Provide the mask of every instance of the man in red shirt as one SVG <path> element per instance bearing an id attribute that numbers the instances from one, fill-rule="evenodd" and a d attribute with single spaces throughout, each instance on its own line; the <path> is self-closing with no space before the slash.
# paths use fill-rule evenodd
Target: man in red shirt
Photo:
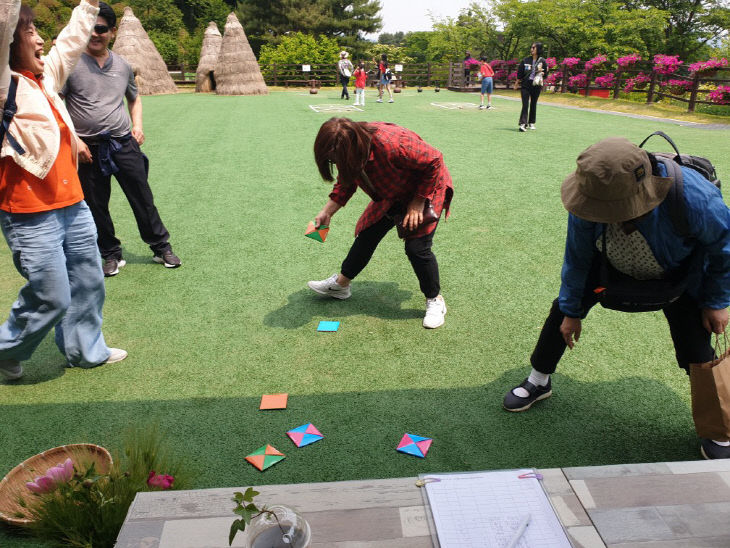
<path id="1" fill-rule="evenodd" d="M 316 163 L 324 180 L 333 182 L 332 166 L 336 165 L 338 173 L 337 180 L 326 204 L 314 219 L 314 226 L 329 225 L 332 217 L 351 198 L 358 186 L 372 199 L 356 224 L 356 238 L 339 272 L 325 280 L 308 282 L 308 286 L 318 294 L 346 300 L 351 294 L 350 282 L 365 268 L 382 238 L 397 224 L 405 240 L 405 249 L 426 299 L 426 314 L 422 323 L 427 329 L 443 326 L 446 307 L 440 288 L 438 265 L 431 248 L 433 238 L 441 213 L 445 208 L 447 217 L 453 192 L 453 184 L 440 152 L 411 131 L 393 124 L 378 122 L 355 122 L 346 118 L 333 118 L 323 124 L 316 138 L 314 148 Z M 431 217 L 434 222 L 424 222 L 425 217 Z"/>

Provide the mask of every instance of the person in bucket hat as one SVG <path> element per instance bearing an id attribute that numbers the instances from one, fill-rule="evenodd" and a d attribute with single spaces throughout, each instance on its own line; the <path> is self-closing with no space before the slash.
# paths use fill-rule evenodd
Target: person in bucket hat
<path id="1" fill-rule="evenodd" d="M 694 169 L 682 166 L 685 208 L 691 238 L 680 237 L 675 230 L 667 196 L 674 183 L 664 164 L 625 138 L 611 137 L 590 146 L 578 156 L 576 170 L 564 179 L 561 189 L 562 202 L 568 211 L 568 227 L 559 295 L 553 303 L 530 359 L 532 368 L 527 378 L 504 395 L 503 408 L 513 412 L 527 411 L 534 403 L 552 396 L 551 377 L 567 346 L 571 350 L 580 338 L 583 320 L 600 298 L 600 275 L 604 241 L 608 263 L 630 284 L 634 281 L 663 279 L 682 265 L 686 266 L 686 284 L 679 297 L 664 305 L 660 305 L 669 325 L 678 363 L 689 374 L 689 364 L 710 362 L 715 356 L 711 341 L 712 333 L 723 334 L 728 322 L 727 308 L 730 303 L 730 213 L 718 189 Z M 701 439 L 701 453 L 706 458 L 730 458 L 730 431 L 721 439 Z"/>

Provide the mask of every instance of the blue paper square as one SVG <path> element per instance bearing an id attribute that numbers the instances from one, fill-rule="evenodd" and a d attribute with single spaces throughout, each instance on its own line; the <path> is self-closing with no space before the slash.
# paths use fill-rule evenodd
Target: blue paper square
<path id="1" fill-rule="evenodd" d="M 337 332 L 339 325 L 340 321 L 320 321 L 317 331 L 322 332 Z"/>

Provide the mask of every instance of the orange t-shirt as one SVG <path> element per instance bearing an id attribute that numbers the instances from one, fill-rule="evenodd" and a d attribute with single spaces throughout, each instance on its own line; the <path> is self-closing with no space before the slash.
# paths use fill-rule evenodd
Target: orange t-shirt
<path id="1" fill-rule="evenodd" d="M 34 213 L 59 209 L 80 202 L 84 197 L 74 160 L 71 129 L 67 125 L 48 97 L 46 95 L 60 130 L 60 148 L 56 159 L 45 179 L 40 179 L 18 166 L 11 157 L 3 157 L 0 161 L 0 209 L 9 213 Z M 29 73 L 23 71 L 23 75 L 34 80 L 43 89 L 38 79 Z"/>

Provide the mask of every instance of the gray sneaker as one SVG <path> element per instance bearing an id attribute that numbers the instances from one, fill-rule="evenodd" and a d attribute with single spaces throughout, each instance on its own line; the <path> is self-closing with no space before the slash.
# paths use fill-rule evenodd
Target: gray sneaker
<path id="1" fill-rule="evenodd" d="M 116 275 L 119 273 L 119 269 L 126 265 L 126 261 L 121 258 L 106 258 L 103 263 L 103 272 L 105 277 L 111 277 Z"/>
<path id="2" fill-rule="evenodd" d="M 181 261 L 173 252 L 171 248 L 161 253 L 153 255 L 153 261 L 157 263 L 162 264 L 167 268 L 176 268 L 181 266 Z"/>
<path id="3" fill-rule="evenodd" d="M 22 367 L 18 361 L 10 359 L 11 360 L 0 360 L 0 375 L 4 376 L 8 380 L 15 380 L 19 379 L 23 376 L 24 372 Z"/>
<path id="4" fill-rule="evenodd" d="M 318 294 L 338 299 L 348 299 L 351 295 L 351 286 L 343 287 L 336 282 L 338 276 L 337 272 L 327 279 L 319 281 L 309 281 L 307 284 L 309 288 Z"/>
<path id="5" fill-rule="evenodd" d="M 702 439 L 700 448 L 701 454 L 704 458 L 709 460 L 730 458 L 730 446 L 722 446 L 715 443 L 709 439 Z"/>

